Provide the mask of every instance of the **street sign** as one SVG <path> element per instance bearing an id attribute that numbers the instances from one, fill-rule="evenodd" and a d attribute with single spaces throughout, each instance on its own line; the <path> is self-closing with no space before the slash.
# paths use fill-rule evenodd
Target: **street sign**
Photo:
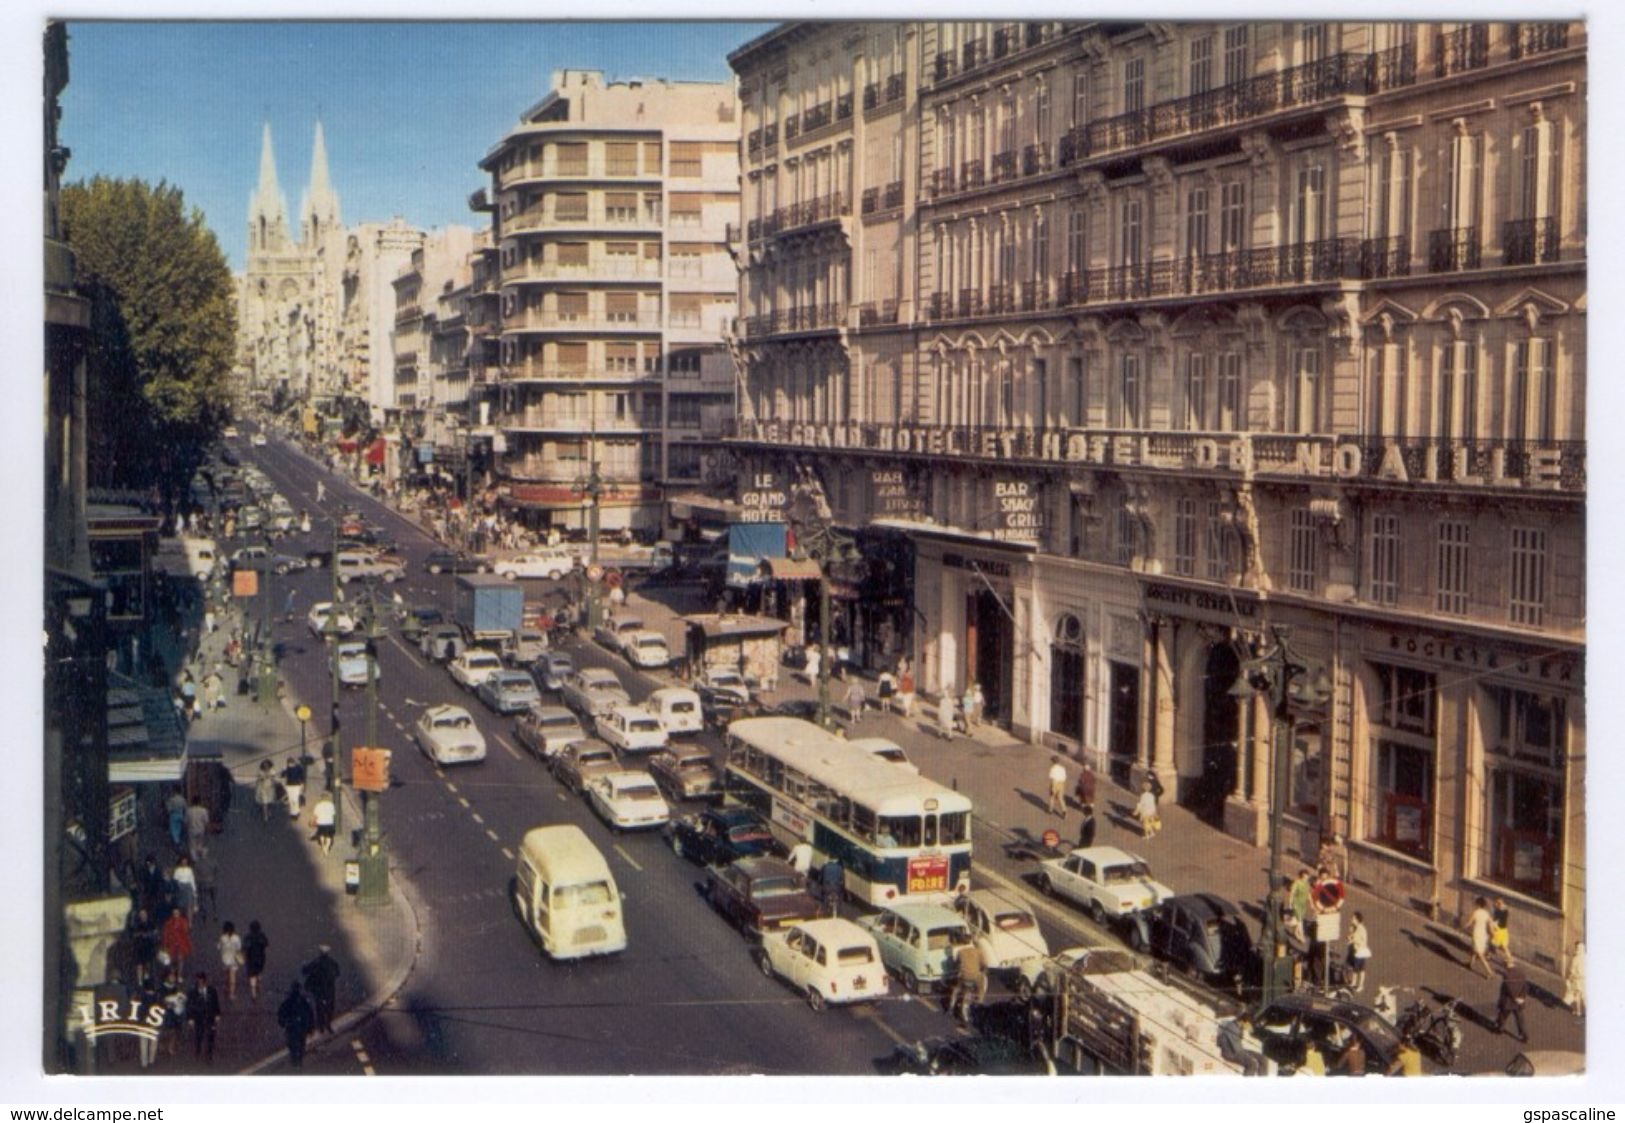
<path id="1" fill-rule="evenodd" d="M 256 570 L 243 568 L 233 571 L 233 581 L 232 590 L 235 597 L 244 598 L 258 595 L 258 579 L 259 575 Z"/>
<path id="2" fill-rule="evenodd" d="M 1041 836 L 1042 842 L 1045 848 L 1051 850 L 1058 849 L 1060 842 L 1060 837 L 1057 831 L 1053 829 L 1046 829 Z"/>
<path id="3" fill-rule="evenodd" d="M 595 583 L 602 579 L 604 571 L 601 565 L 594 564 L 587 567 L 586 573 L 588 580 Z"/>
<path id="4" fill-rule="evenodd" d="M 618 588 L 622 583 L 623 578 L 620 570 L 610 570 L 605 578 L 605 583 L 611 588 Z"/>
<path id="5" fill-rule="evenodd" d="M 381 792 L 388 790 L 391 751 L 386 749 L 356 747 L 351 753 L 352 773 L 351 786 L 358 791 Z"/>
<path id="6" fill-rule="evenodd" d="M 109 842 L 115 842 L 134 832 L 137 825 L 137 804 L 135 788 L 124 787 L 115 789 L 110 804 L 110 823 Z"/>
<path id="7" fill-rule="evenodd" d="M 300 722 L 309 722 L 312 712 L 307 705 L 302 704 L 297 707 L 295 715 Z"/>

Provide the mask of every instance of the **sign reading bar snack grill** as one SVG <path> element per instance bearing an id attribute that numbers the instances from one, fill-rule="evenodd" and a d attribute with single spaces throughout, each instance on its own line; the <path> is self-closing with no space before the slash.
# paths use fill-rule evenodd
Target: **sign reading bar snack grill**
<path id="1" fill-rule="evenodd" d="M 232 592 L 235 597 L 244 598 L 258 595 L 258 582 L 259 574 L 255 569 L 234 569 L 232 577 Z"/>
<path id="2" fill-rule="evenodd" d="M 351 752 L 352 772 L 351 786 L 358 791 L 381 792 L 389 788 L 389 771 L 391 751 L 387 749 L 356 747 Z"/>

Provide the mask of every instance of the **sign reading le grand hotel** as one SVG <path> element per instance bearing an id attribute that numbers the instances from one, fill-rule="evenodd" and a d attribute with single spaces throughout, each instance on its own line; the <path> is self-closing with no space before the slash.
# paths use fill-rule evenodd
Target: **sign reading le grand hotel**
<path id="1" fill-rule="evenodd" d="M 1118 434 L 1088 430 L 796 423 L 765 421 L 743 427 L 742 438 L 792 446 L 980 458 L 991 460 L 1169 470 L 1292 475 L 1377 483 L 1446 483 L 1455 485 L 1585 492 L 1583 443 L 1487 442 L 1436 444 L 1423 439 L 1361 438 L 1246 433 L 1204 434 L 1173 432 Z"/>

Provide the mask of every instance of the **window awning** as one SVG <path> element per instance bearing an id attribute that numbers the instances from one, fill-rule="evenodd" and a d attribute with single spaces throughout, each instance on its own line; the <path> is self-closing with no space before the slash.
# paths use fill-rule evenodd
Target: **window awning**
<path id="1" fill-rule="evenodd" d="M 770 577 L 776 580 L 820 580 L 821 573 L 817 562 L 811 559 L 795 559 L 783 557 L 766 558 Z"/>
<path id="2" fill-rule="evenodd" d="M 149 687 L 125 676 L 109 672 L 107 698 L 108 779 L 111 783 L 179 782 L 184 775 L 187 757 L 185 736 L 172 700 L 164 691 Z"/>

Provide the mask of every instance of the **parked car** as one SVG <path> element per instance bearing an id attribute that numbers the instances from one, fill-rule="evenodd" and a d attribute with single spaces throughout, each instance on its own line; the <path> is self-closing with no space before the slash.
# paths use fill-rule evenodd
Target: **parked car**
<path id="1" fill-rule="evenodd" d="M 758 966 L 768 978 L 779 977 L 804 996 L 814 1012 L 821 1012 L 829 1005 L 875 1001 L 885 997 L 890 989 L 874 938 L 856 923 L 836 917 L 803 922 L 785 931 L 765 933 L 757 957 Z"/>
<path id="2" fill-rule="evenodd" d="M 693 691 L 680 687 L 664 687 L 652 691 L 645 699 L 643 705 L 652 714 L 657 717 L 670 736 L 700 732 L 704 726 L 702 705 L 699 696 Z"/>
<path id="3" fill-rule="evenodd" d="M 665 833 L 674 854 L 701 865 L 727 865 L 741 858 L 774 853 L 776 845 L 767 825 L 754 811 L 742 806 L 713 807 L 672 820 Z"/>
<path id="4" fill-rule="evenodd" d="M 642 618 L 629 616 L 607 618 L 593 631 L 593 638 L 595 642 L 615 653 L 624 654 L 624 642 L 631 634 L 647 630 Z"/>
<path id="5" fill-rule="evenodd" d="M 425 571 L 431 574 L 490 573 L 492 566 L 492 559 L 483 555 L 475 555 L 453 550 L 439 549 L 431 551 L 425 556 L 423 564 Z"/>
<path id="6" fill-rule="evenodd" d="M 618 705 L 630 705 L 630 698 L 613 671 L 602 668 L 583 668 L 572 672 L 565 679 L 559 693 L 563 703 L 584 718 L 595 718 Z"/>
<path id="7" fill-rule="evenodd" d="M 475 689 L 481 701 L 499 714 L 521 713 L 541 703 L 541 696 L 528 672 L 514 670 L 499 670 L 483 679 Z"/>
<path id="8" fill-rule="evenodd" d="M 919 772 L 918 768 L 910 762 L 904 750 L 896 742 L 884 737 L 875 736 L 871 737 L 854 738 L 850 742 L 853 746 L 861 748 L 877 758 L 900 766 L 912 772 Z"/>
<path id="9" fill-rule="evenodd" d="M 274 553 L 269 559 L 270 567 L 273 573 L 280 576 L 293 572 L 303 571 L 309 567 L 309 561 L 306 557 L 280 553 Z"/>
<path id="10" fill-rule="evenodd" d="M 511 580 L 521 578 L 558 580 L 572 571 L 576 564 L 576 556 L 558 549 L 520 554 L 493 562 L 492 572 Z"/>
<path id="11" fill-rule="evenodd" d="M 747 705 L 751 699 L 751 693 L 742 675 L 736 670 L 718 667 L 708 667 L 690 684 L 706 704 L 726 702 L 736 705 Z"/>
<path id="12" fill-rule="evenodd" d="M 320 637 L 326 634 L 329 617 L 335 615 L 332 602 L 320 602 L 312 606 L 307 616 L 307 623 L 313 635 Z M 356 630 L 356 622 L 345 610 L 338 610 L 334 620 L 334 626 L 339 634 L 347 634 Z"/>
<path id="13" fill-rule="evenodd" d="M 615 831 L 659 828 L 669 821 L 669 808 L 649 773 L 641 771 L 620 770 L 594 775 L 585 782 L 586 797 L 594 811 Z"/>
<path id="14" fill-rule="evenodd" d="M 1142 858 L 1112 846 L 1096 846 L 1072 850 L 1066 857 L 1041 861 L 1036 884 L 1043 893 L 1063 898 L 1088 909 L 1097 923 L 1104 923 L 1153 906 L 1173 896 L 1173 891 L 1153 878 L 1149 865 Z"/>
<path id="15" fill-rule="evenodd" d="M 613 705 L 607 712 L 597 714 L 595 732 L 598 737 L 618 750 L 622 757 L 651 754 L 665 747 L 668 741 L 668 736 L 658 717 L 641 707 L 628 704 Z"/>
<path id="16" fill-rule="evenodd" d="M 567 653 L 555 651 L 549 651 L 532 666 L 531 670 L 539 685 L 543 689 L 556 692 L 562 689 L 565 680 L 574 670 L 573 657 Z"/>
<path id="17" fill-rule="evenodd" d="M 777 930 L 821 916 L 821 903 L 811 894 L 806 877 L 784 860 L 768 857 L 746 857 L 726 866 L 707 868 L 704 895 L 712 907 L 749 938 L 758 939 L 763 932 Z"/>
<path id="18" fill-rule="evenodd" d="M 621 652 L 633 666 L 643 669 L 655 669 L 668 666 L 673 659 L 665 637 L 657 632 L 646 630 L 629 634 L 623 638 Z"/>
<path id="19" fill-rule="evenodd" d="M 465 650 L 466 642 L 460 628 L 454 624 L 446 623 L 429 626 L 423 633 L 420 640 L 420 650 L 424 657 L 432 662 L 449 663 Z"/>
<path id="20" fill-rule="evenodd" d="M 482 648 L 467 648 L 449 664 L 450 677 L 465 690 L 474 690 L 489 677 L 504 670 L 500 657 L 495 652 Z"/>
<path id="21" fill-rule="evenodd" d="M 957 972 L 957 949 L 973 943 L 973 936 L 960 915 L 945 906 L 926 904 L 903 904 L 859 918 L 858 922 L 876 941 L 882 961 L 908 992 L 915 993 L 943 986 Z"/>
<path id="22" fill-rule="evenodd" d="M 533 707 L 519 718 L 515 730 L 517 739 L 528 749 L 543 760 L 548 760 L 570 745 L 587 739 L 587 734 L 574 714 L 563 706 L 539 705 Z"/>
<path id="23" fill-rule="evenodd" d="M 551 766 L 555 778 L 567 789 L 578 793 L 582 792 L 587 781 L 597 775 L 622 770 L 613 748 L 599 741 L 589 739 L 569 745 L 553 757 Z"/>
<path id="24" fill-rule="evenodd" d="M 648 768 L 670 801 L 681 801 L 719 798 L 722 793 L 721 775 L 706 749 L 695 746 L 673 744 L 650 759 Z"/>
<path id="25" fill-rule="evenodd" d="M 522 627 L 511 634 L 502 641 L 499 650 L 504 661 L 513 666 L 530 666 L 546 655 L 547 645 L 546 637 L 539 631 L 533 628 Z"/>
<path id="26" fill-rule="evenodd" d="M 1401 1045 L 1400 1037 L 1391 1023 L 1369 1007 L 1357 1003 L 1340 1001 L 1309 993 L 1293 993 L 1280 996 L 1259 1010 L 1253 1019 L 1254 1032 L 1263 1044 L 1265 1056 L 1284 1066 L 1302 1065 L 1307 1044 L 1313 1041 L 1328 1060 L 1342 1051 L 1337 1041 L 1350 1033 L 1358 1035 L 1362 1044 L 1367 1073 L 1385 1074 L 1393 1067 Z"/>
<path id="27" fill-rule="evenodd" d="M 437 764 L 468 763 L 483 761 L 487 752 L 485 740 L 468 711 L 460 706 L 441 705 L 427 708 L 416 723 L 414 736 L 421 750 Z"/>
<path id="28" fill-rule="evenodd" d="M 1131 947 L 1173 964 L 1185 972 L 1219 985 L 1234 985 L 1250 972 L 1254 955 L 1252 937 L 1236 906 L 1227 900 L 1209 893 L 1172 896 L 1146 910 L 1132 914 L 1127 933 Z"/>
<path id="29" fill-rule="evenodd" d="M 339 643 L 336 647 L 334 657 L 337 666 L 338 682 L 344 686 L 367 686 L 369 679 L 369 668 L 371 661 L 368 656 L 367 645 L 364 641 L 348 641 Z"/>
<path id="30" fill-rule="evenodd" d="M 387 558 L 381 554 L 342 550 L 334 556 L 339 584 L 346 584 L 354 580 L 379 580 L 388 585 L 404 578 L 404 568 L 398 560 Z"/>
<path id="31" fill-rule="evenodd" d="M 981 954 L 984 967 L 1018 986 L 1025 980 L 1028 984 L 1039 975 L 1049 954 L 1047 942 L 1031 909 L 1021 902 L 998 891 L 981 889 L 958 898 L 954 906 L 963 918 Z"/>
<path id="32" fill-rule="evenodd" d="M 238 548 L 230 556 L 232 570 L 264 570 L 272 552 L 267 545 L 249 545 Z"/>

